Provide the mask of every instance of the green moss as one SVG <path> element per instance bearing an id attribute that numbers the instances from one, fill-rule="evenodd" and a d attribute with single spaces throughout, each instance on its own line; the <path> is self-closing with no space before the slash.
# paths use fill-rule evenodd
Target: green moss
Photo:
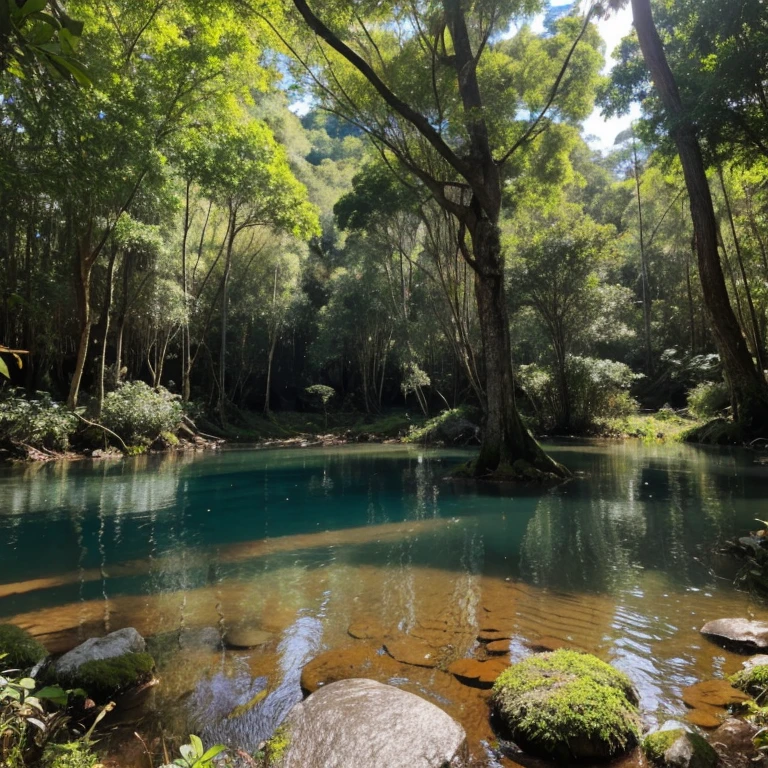
<path id="1" fill-rule="evenodd" d="M 28 669 L 44 659 L 47 655 L 46 649 L 26 631 L 12 624 L 0 624 L 0 656 L 4 656 L 0 662 L 0 669 Z"/>
<path id="2" fill-rule="evenodd" d="M 714 768 L 718 763 L 718 755 L 707 741 L 699 735 L 679 728 L 665 731 L 660 731 L 650 734 L 643 742 L 642 748 L 649 761 L 658 766 L 667 766 L 665 756 L 667 751 L 681 738 L 685 738 L 692 744 L 694 756 L 690 763 L 690 768 Z"/>
<path id="3" fill-rule="evenodd" d="M 67 678 L 66 684 L 85 690 L 90 697 L 97 701 L 105 701 L 111 697 L 150 680 L 155 666 L 154 660 L 149 653 L 128 653 L 121 656 L 109 659 L 89 661 L 80 666 L 75 673 Z"/>
<path id="4" fill-rule="evenodd" d="M 537 654 L 509 668 L 498 677 L 493 689 L 493 708 L 513 739 L 526 749 L 536 754 L 563 760 L 581 757 L 613 757 L 633 746 L 639 740 L 639 721 L 637 713 L 637 695 L 628 677 L 604 662 L 590 655 L 568 650 L 560 650 L 552 653 Z"/>
<path id="5" fill-rule="evenodd" d="M 268 741 L 266 742 L 265 749 L 268 764 L 279 764 L 286 751 L 290 744 L 290 737 L 287 729 L 283 727 L 279 727 Z"/>
<path id="6" fill-rule="evenodd" d="M 729 682 L 735 687 L 751 695 L 756 699 L 763 698 L 768 690 L 768 665 L 761 665 L 740 671 L 729 678 Z"/>

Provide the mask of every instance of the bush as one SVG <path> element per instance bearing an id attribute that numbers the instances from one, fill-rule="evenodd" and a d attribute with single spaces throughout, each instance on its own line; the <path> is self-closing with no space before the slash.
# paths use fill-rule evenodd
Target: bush
<path id="1" fill-rule="evenodd" d="M 47 651 L 37 640 L 24 630 L 12 624 L 0 624 L 0 669 L 13 669 L 28 670 L 44 659 L 47 655 Z"/>
<path id="2" fill-rule="evenodd" d="M 56 451 L 65 451 L 69 448 L 70 438 L 77 427 L 77 417 L 62 404 L 55 402 L 48 393 L 38 392 L 36 399 L 28 399 L 12 394 L 0 399 L 0 435 L 13 443 L 23 443 L 37 449 L 44 449 Z"/>
<path id="3" fill-rule="evenodd" d="M 161 386 L 154 390 L 142 381 L 122 383 L 117 389 L 106 396 L 103 403 L 101 423 L 119 435 L 129 445 L 149 445 L 164 432 L 175 433 L 181 425 L 183 413 L 180 398 Z"/>
<path id="4" fill-rule="evenodd" d="M 536 427 L 545 430 L 564 430 L 575 433 L 585 433 L 594 432 L 610 419 L 627 417 L 637 412 L 637 404 L 628 391 L 632 383 L 640 377 L 625 364 L 610 360 L 573 356 L 569 356 L 566 362 L 566 379 L 570 409 L 570 421 L 566 417 L 566 405 L 563 394 L 551 369 L 534 364 L 519 367 L 518 378 L 534 408 Z"/>
<path id="5" fill-rule="evenodd" d="M 706 420 L 715 418 L 728 408 L 730 404 L 730 397 L 727 385 L 723 382 L 702 382 L 689 391 L 687 396 L 689 412 L 698 419 Z"/>
<path id="6" fill-rule="evenodd" d="M 450 445 L 460 445 L 477 444 L 479 440 L 479 428 L 476 423 L 479 419 L 475 409 L 465 406 L 444 411 L 437 416 L 426 421 L 423 425 L 411 427 L 405 442 Z"/>

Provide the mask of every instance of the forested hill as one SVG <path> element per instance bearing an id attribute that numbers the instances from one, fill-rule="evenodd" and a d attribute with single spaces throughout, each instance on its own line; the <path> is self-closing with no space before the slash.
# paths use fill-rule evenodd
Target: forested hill
<path id="1" fill-rule="evenodd" d="M 0 75 L 0 342 L 19 356 L 3 355 L 4 397 L 40 399 L 42 391 L 99 421 L 106 401 L 127 381 L 165 388 L 219 423 L 239 409 L 258 412 L 331 409 L 375 413 L 395 407 L 431 414 L 465 404 L 483 408 L 487 393 L 473 261 L 467 257 L 465 224 L 438 203 L 406 148 L 373 140 L 364 119 L 347 122 L 328 105 L 328 75 L 313 82 L 289 55 L 307 29 L 223 2 L 89 3 L 71 0 L 66 11 L 83 25 L 75 47 L 52 65 L 33 38 L 47 21 L 18 21 L 21 41 Z M 500 141 L 524 140 L 502 173 L 499 221 L 513 366 L 522 409 L 537 429 L 589 433 L 601 417 L 628 415 L 642 408 L 686 407 L 690 391 L 701 415 L 713 415 L 730 404 L 702 291 L 686 180 L 634 37 L 624 42 L 612 84 L 599 75 L 606 56 L 595 19 L 589 25 L 576 12 L 550 15 L 542 33 L 523 22 L 500 39 L 492 36 L 481 73 L 490 135 Z M 760 371 L 765 367 L 768 267 L 764 152 L 745 150 L 737 119 L 728 128 L 714 109 L 697 115 L 702 130 L 726 289 L 743 340 Z M 735 89 L 737 65 L 728 48 L 704 42 L 714 0 L 659 18 L 665 40 L 684 24 L 695 30 L 687 44 L 714 72 L 724 61 Z M 645 117 L 605 154 L 593 150 L 580 125 L 598 101 L 611 112 L 643 98 Z M 675 39 L 669 56 L 687 99 L 698 86 L 681 42 Z M 454 95 L 445 81 L 445 134 L 454 149 L 464 140 L 451 126 Z M 551 110 L 547 102 L 563 63 L 569 64 Z M 749 114 L 748 131 L 766 130 Z M 406 52 L 378 52 L 396 62 Z"/>

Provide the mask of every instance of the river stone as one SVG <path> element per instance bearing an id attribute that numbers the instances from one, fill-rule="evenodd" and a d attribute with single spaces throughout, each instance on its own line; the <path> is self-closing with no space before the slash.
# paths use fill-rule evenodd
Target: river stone
<path id="1" fill-rule="evenodd" d="M 424 642 L 407 636 L 402 636 L 396 639 L 386 640 L 384 647 L 388 654 L 398 661 L 410 665 L 431 668 L 437 666 L 437 655 L 435 649 L 431 646 Z"/>
<path id="2" fill-rule="evenodd" d="M 711 640 L 728 649 L 741 653 L 751 653 L 757 650 L 768 650 L 768 622 L 751 621 L 741 618 L 727 618 L 709 622 L 702 627 L 701 633 Z"/>
<path id="3" fill-rule="evenodd" d="M 737 718 L 729 718 L 710 736 L 710 743 L 720 757 L 722 766 L 726 768 L 762 768 L 768 764 L 768 757 L 758 751 L 753 742 L 753 738 L 759 729 L 756 725 Z"/>
<path id="4" fill-rule="evenodd" d="M 763 666 L 768 666 L 768 655 L 764 654 L 759 654 L 752 657 L 745 661 L 744 661 L 742 665 L 745 671 L 751 671 L 753 668 Z"/>
<path id="5" fill-rule="evenodd" d="M 493 659 L 486 661 L 481 661 L 474 659 L 459 659 L 449 665 L 447 671 L 452 674 L 462 683 L 471 687 L 486 688 L 491 688 L 498 676 L 509 666 L 504 659 Z"/>
<path id="6" fill-rule="evenodd" d="M 55 664 L 55 670 L 58 676 L 70 676 L 87 662 L 114 658 L 129 653 L 140 653 L 146 651 L 146 642 L 136 629 L 128 627 L 111 633 L 101 638 L 91 638 L 62 656 Z"/>
<path id="7" fill-rule="evenodd" d="M 407 669 L 388 655 L 379 653 L 377 648 L 369 645 L 357 644 L 353 646 L 332 649 L 320 654 L 305 665 L 301 672 L 300 685 L 302 690 L 308 694 L 312 694 L 321 687 L 338 681 L 361 677 L 361 675 L 378 680 L 387 680 L 393 677 L 402 676 Z"/>
<path id="8" fill-rule="evenodd" d="M 718 755 L 709 743 L 701 736 L 682 729 L 655 732 L 649 735 L 643 742 L 643 750 L 650 763 L 661 768 L 716 768 L 719 759 Z"/>
<path id="9" fill-rule="evenodd" d="M 496 640 L 488 643 L 485 647 L 486 653 L 497 655 L 504 655 L 510 652 L 510 640 Z"/>
<path id="10" fill-rule="evenodd" d="M 224 638 L 225 645 L 229 648 L 236 649 L 249 649 L 264 645 L 273 639 L 273 634 L 262 629 L 258 625 L 247 623 L 239 624 L 227 629 Z"/>
<path id="11" fill-rule="evenodd" d="M 325 686 L 292 709 L 282 727 L 288 744 L 276 764 L 281 768 L 461 768 L 467 764 L 466 734 L 460 725 L 438 707 L 414 694 L 367 679 L 349 679 Z"/>

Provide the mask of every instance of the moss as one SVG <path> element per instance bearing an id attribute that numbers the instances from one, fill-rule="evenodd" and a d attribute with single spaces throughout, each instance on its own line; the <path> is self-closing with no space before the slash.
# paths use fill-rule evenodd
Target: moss
<path id="1" fill-rule="evenodd" d="M 563 760 L 582 757 L 605 758 L 617 756 L 636 744 L 639 738 L 639 721 L 637 713 L 637 695 L 628 677 L 604 662 L 590 655 L 568 650 L 560 650 L 555 652 L 535 655 L 511 667 L 501 674 L 494 685 L 493 694 L 494 710 L 511 737 L 531 753 Z"/>
<path id="2" fill-rule="evenodd" d="M 729 678 L 729 682 L 735 687 L 747 693 L 757 699 L 763 698 L 768 690 L 768 665 L 761 665 L 740 671 Z"/>
<path id="3" fill-rule="evenodd" d="M 68 685 L 85 690 L 90 697 L 97 701 L 104 701 L 135 686 L 143 684 L 151 679 L 155 664 L 153 657 L 147 653 L 128 653 L 121 656 L 108 659 L 90 661 L 83 664 L 65 681 Z"/>
<path id="4" fill-rule="evenodd" d="M 290 737 L 287 729 L 283 727 L 279 727 L 265 745 L 265 749 L 268 765 L 279 764 L 290 744 Z"/>
<path id="5" fill-rule="evenodd" d="M 718 763 L 718 755 L 707 741 L 699 735 L 682 729 L 674 729 L 665 731 L 658 731 L 647 736 L 642 745 L 643 751 L 650 762 L 658 766 L 667 766 L 665 754 L 680 738 L 686 738 L 693 747 L 693 757 L 689 764 L 691 768 L 714 768 Z"/>
<path id="6" fill-rule="evenodd" d="M 28 669 L 44 659 L 47 655 L 46 649 L 26 631 L 12 624 L 0 624 L 0 654 L 3 658 L 0 662 L 0 669 Z"/>

